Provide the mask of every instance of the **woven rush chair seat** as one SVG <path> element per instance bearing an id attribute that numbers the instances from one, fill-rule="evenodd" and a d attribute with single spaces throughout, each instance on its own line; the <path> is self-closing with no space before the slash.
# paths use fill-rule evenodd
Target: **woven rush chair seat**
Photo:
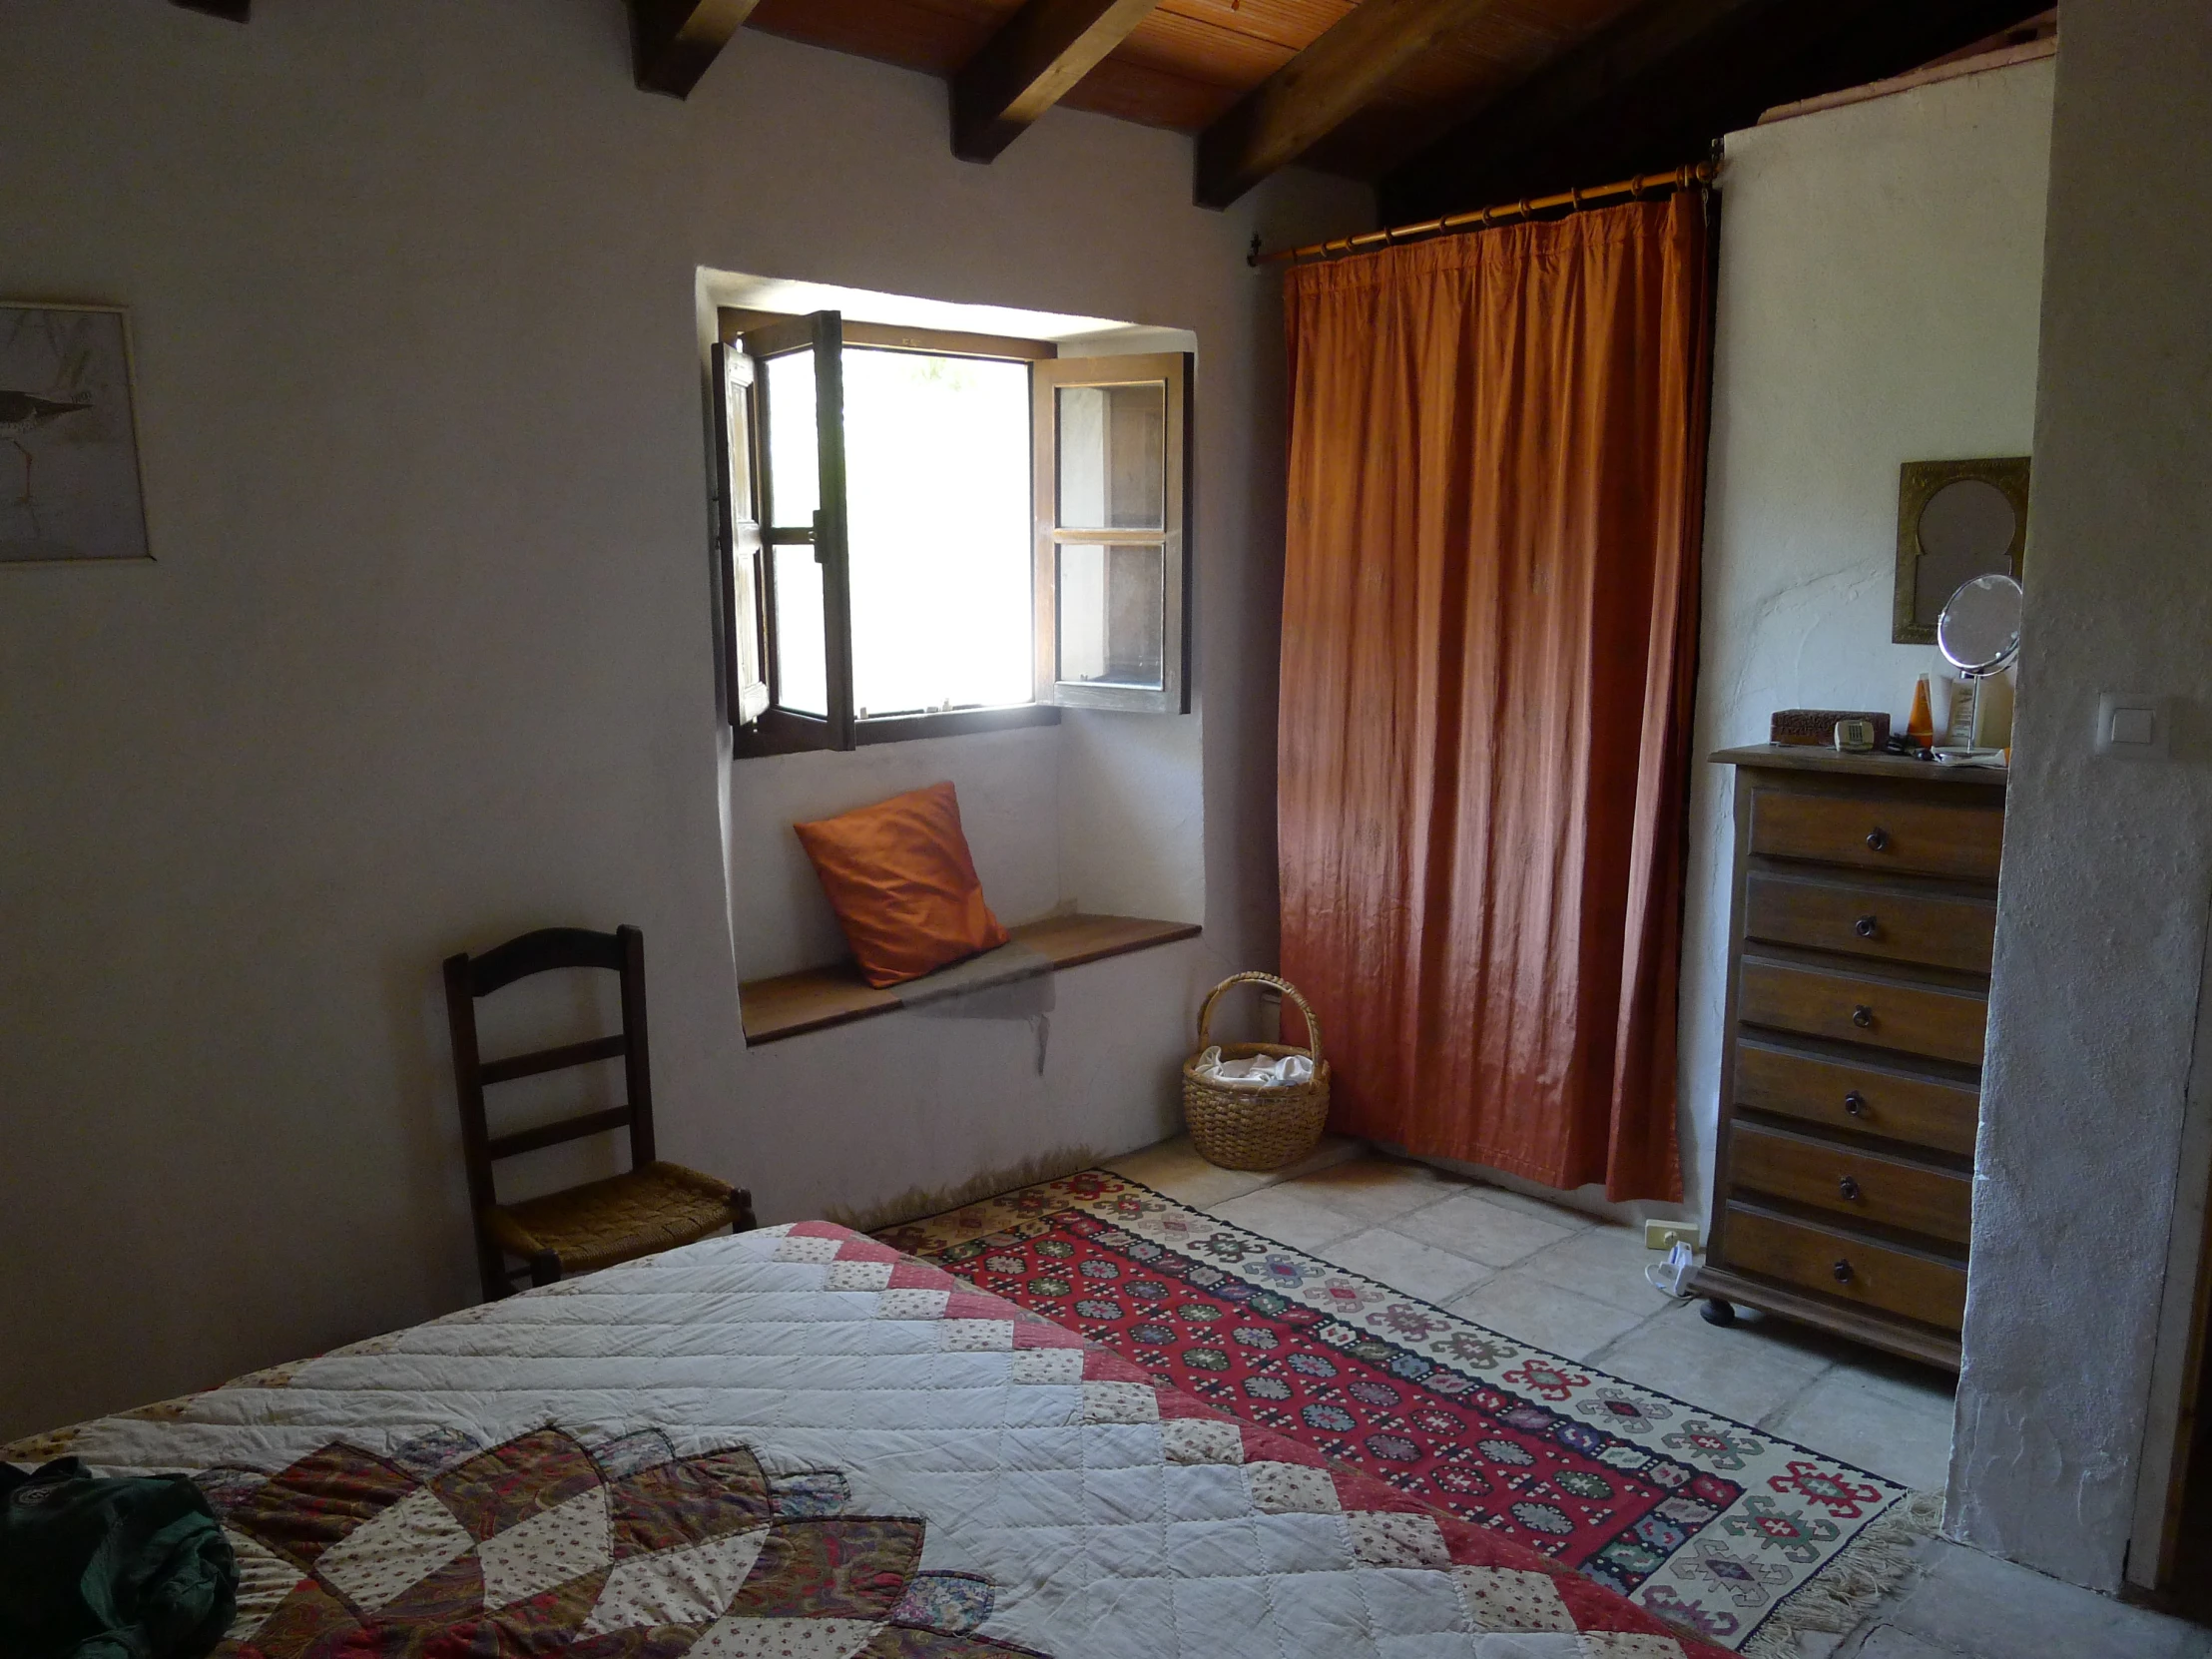
<path id="1" fill-rule="evenodd" d="M 481 1282 L 487 1300 L 511 1295 L 520 1276 L 536 1287 L 701 1240 L 725 1227 L 741 1232 L 757 1225 L 748 1191 L 655 1156 L 642 933 L 633 925 L 608 933 L 553 927 L 522 935 L 482 955 L 457 954 L 445 959 L 444 974 L 467 1180 Z M 520 979 L 549 971 L 578 968 L 612 970 L 620 977 L 620 1032 L 488 1060 L 479 1051 L 475 1003 Z M 628 1096 L 624 1103 L 501 1135 L 490 1132 L 485 1087 L 620 1060 Z M 508 1206 L 497 1199 L 493 1168 L 497 1161 L 620 1130 L 628 1131 L 631 1168 L 625 1173 Z"/>
<path id="2" fill-rule="evenodd" d="M 701 1240 L 733 1223 L 733 1186 L 672 1162 L 656 1161 L 625 1173 L 513 1205 L 492 1207 L 485 1217 L 489 1230 L 504 1249 L 528 1261 L 549 1253 L 557 1259 L 562 1275 L 593 1271 Z"/>

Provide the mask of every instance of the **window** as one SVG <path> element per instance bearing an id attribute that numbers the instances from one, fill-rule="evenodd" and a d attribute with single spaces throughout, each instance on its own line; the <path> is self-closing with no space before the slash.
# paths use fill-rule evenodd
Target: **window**
<path id="1" fill-rule="evenodd" d="M 1178 353 L 1064 360 L 1042 343 L 859 324 L 829 310 L 805 317 L 730 319 L 716 354 L 728 701 L 740 756 L 828 749 L 1049 721 L 1065 706 L 1156 712 L 1187 712 L 1186 579 L 1188 357 Z"/>

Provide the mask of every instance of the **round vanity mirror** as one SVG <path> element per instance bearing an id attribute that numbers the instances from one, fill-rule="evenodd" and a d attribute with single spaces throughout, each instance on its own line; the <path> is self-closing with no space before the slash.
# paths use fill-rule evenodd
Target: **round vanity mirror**
<path id="1" fill-rule="evenodd" d="M 1984 574 L 1960 585 L 1943 607 L 1936 628 L 1936 642 L 1944 658 L 1970 678 L 1981 678 L 2003 671 L 2018 654 L 2023 593 L 2019 583 L 2005 574 Z"/>
<path id="2" fill-rule="evenodd" d="M 1957 478 L 1935 491 L 1921 511 L 1918 526 L 1921 555 L 1917 576 L 1916 609 L 1923 617 L 1974 577 L 1992 573 L 2009 574 L 2018 516 L 2013 503 L 2002 490 L 1981 477 Z"/>

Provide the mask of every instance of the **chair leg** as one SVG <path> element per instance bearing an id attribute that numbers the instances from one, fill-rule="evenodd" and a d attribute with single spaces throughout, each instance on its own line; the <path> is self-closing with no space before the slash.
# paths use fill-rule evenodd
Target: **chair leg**
<path id="1" fill-rule="evenodd" d="M 551 1251 L 542 1251 L 532 1256 L 529 1261 L 530 1274 L 533 1287 L 542 1287 L 556 1283 L 562 1278 L 562 1267 L 558 1255 Z"/>
<path id="2" fill-rule="evenodd" d="M 730 1206 L 733 1233 L 739 1233 L 754 1230 L 758 1225 L 749 1190 L 736 1188 L 731 1195 Z"/>
<path id="3" fill-rule="evenodd" d="M 513 1294 L 513 1285 L 505 1265 L 504 1255 L 499 1246 L 489 1238 L 479 1234 L 478 1251 L 480 1279 L 485 1302 L 496 1301 Z"/>

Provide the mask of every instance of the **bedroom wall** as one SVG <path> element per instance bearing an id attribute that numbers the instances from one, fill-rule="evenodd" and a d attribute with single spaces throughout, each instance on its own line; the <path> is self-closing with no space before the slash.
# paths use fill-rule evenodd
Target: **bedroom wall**
<path id="1" fill-rule="evenodd" d="M 0 292 L 132 307 L 154 565 L 0 569 L 0 1328 L 19 1336 L 0 1375 L 0 1435 L 173 1392 L 449 1309 L 473 1297 L 435 963 L 549 921 L 642 924 L 648 939 L 663 1150 L 748 1182 L 769 1220 L 875 1202 L 1076 1144 L 1117 1151 L 1167 1131 L 1186 1021 L 1212 977 L 1271 957 L 1274 623 L 1280 552 L 1280 316 L 1244 245 L 1340 234 L 1370 222 L 1365 189 L 1291 173 L 1226 215 L 1191 209 L 1187 139 L 1057 111 L 987 170 L 948 157 L 941 82 L 746 32 L 683 105 L 632 89 L 622 5 L 360 0 L 262 8 L 244 29 L 156 0 L 8 0 L 0 32 Z M 1205 938 L 1060 975 L 1042 1069 L 1031 1024 L 899 1016 L 750 1052 L 740 1045 L 708 595 L 707 462 L 694 284 L 701 266 L 1187 327 L 1200 339 L 1198 636 Z M 1023 814 L 1034 733 L 954 742 Z M 978 840 L 993 846 L 995 811 L 977 788 Z M 942 773 L 920 745 L 886 768 Z"/>
<path id="2" fill-rule="evenodd" d="M 2129 1553 L 2154 1547 L 2129 1533 L 2204 973 L 2212 860 L 2212 655 L 2207 652 L 2212 527 L 2212 16 L 2198 0 L 2110 0 L 2067 10 L 2058 68 L 2026 610 L 1975 1203 L 1973 1250 L 1949 1525 L 1964 1540 L 2081 1584 L 2116 1589 Z M 2091 753 L 2100 690 L 2158 694 L 2173 700 L 2173 760 L 2163 765 L 2117 762 Z"/>
<path id="3" fill-rule="evenodd" d="M 1727 140 L 1680 1039 L 1685 1192 L 1708 1201 L 1717 1118 L 1733 842 L 1732 772 L 1703 763 L 1714 749 L 1766 741 L 1770 713 L 1790 706 L 1888 709 L 1902 730 L 1918 675 L 1941 666 L 1934 649 L 1891 644 L 1899 469 L 1903 461 L 2031 452 L 2053 65 L 2047 58 L 1753 128 Z"/>

